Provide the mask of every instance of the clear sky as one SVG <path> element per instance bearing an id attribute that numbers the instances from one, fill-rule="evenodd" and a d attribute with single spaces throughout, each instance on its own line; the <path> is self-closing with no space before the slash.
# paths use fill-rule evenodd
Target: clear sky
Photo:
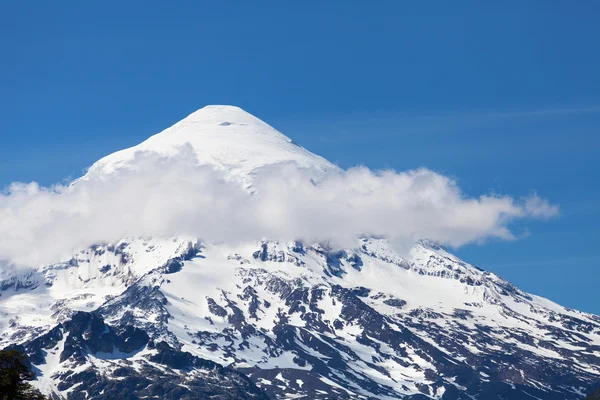
<path id="1" fill-rule="evenodd" d="M 5 2 L 0 15 L 0 187 L 15 181 L 37 181 L 46 185 L 81 175 L 83 169 L 102 156 L 138 143 L 206 104 L 235 104 L 258 116 L 309 149 L 346 168 L 360 163 L 373 168 L 409 169 L 424 166 L 453 177 L 468 194 L 503 193 L 517 198 L 535 192 L 561 207 L 560 218 L 514 227 L 524 237 L 514 242 L 492 242 L 460 248 L 455 251 L 467 261 L 497 273 L 530 292 L 544 296 L 568 306 L 600 314 L 600 199 L 600 3 L 595 1 L 417 2 L 385 1 L 266 2 L 132 1 L 120 2 Z"/>

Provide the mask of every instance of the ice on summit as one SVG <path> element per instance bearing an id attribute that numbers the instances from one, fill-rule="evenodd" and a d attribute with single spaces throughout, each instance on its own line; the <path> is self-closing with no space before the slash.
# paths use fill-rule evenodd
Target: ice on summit
<path id="1" fill-rule="evenodd" d="M 160 154 L 161 156 L 176 157 L 190 148 L 197 159 L 199 165 L 209 165 L 226 172 L 227 177 L 245 180 L 257 169 L 265 166 L 294 161 L 301 168 L 311 168 L 318 175 L 337 170 L 335 166 L 323 158 L 308 151 L 269 125 L 238 107 L 222 105 L 210 105 L 196 111 L 177 123 L 136 146 L 114 153 L 93 164 L 83 179 L 98 179 L 122 169 L 135 169 L 136 154 L 143 152 Z"/>

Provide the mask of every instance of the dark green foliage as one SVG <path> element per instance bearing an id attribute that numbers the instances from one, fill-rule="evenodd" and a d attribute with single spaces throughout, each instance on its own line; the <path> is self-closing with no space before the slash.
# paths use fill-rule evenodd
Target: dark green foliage
<path id="1" fill-rule="evenodd" d="M 600 400 L 600 389 L 598 389 L 598 390 L 594 392 L 585 399 L 586 400 Z"/>
<path id="2" fill-rule="evenodd" d="M 36 378 L 29 366 L 29 362 L 24 353 L 16 349 L 8 349 L 6 350 L 0 350 L 0 400 L 44 400 L 47 398 L 42 395 L 27 382 Z"/>

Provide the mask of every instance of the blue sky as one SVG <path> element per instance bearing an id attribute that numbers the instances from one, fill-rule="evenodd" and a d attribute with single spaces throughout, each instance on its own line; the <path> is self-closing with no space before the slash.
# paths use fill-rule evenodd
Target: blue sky
<path id="1" fill-rule="evenodd" d="M 474 2 L 294 2 L 152 2 L 68 2 L 6 3 L 0 16 L 0 91 L 0 187 L 15 181 L 36 181 L 48 185 L 79 174 L 101 156 L 137 143 L 206 104 L 235 104 L 260 117 L 303 145 L 345 168 L 358 164 L 401 170 L 423 166 L 456 178 L 467 194 L 504 193 L 518 198 L 535 192 L 561 206 L 561 217 L 545 222 L 529 222 L 514 227 L 523 237 L 518 241 L 466 246 L 455 251 L 465 260 L 500 274 L 522 288 L 569 306 L 600 314 L 597 283 L 600 279 L 600 74 L 600 3 L 590 1 Z"/>

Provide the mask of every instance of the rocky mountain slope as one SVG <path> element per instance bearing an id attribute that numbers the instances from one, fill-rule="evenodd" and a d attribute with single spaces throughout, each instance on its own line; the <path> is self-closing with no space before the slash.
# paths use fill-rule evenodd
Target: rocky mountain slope
<path id="1" fill-rule="evenodd" d="M 591 394 L 587 397 L 586 396 L 586 400 L 596 400 L 600 399 L 600 389 Z"/>
<path id="2" fill-rule="evenodd" d="M 38 377 L 34 384 L 57 399 L 113 399 L 115 393 L 125 393 L 125 398 L 238 399 L 533 399 L 579 400 L 600 384 L 600 317 L 561 307 L 544 298 L 525 293 L 494 274 L 465 263 L 434 242 L 420 240 L 405 256 L 395 253 L 385 239 L 364 236 L 344 250 L 330 248 L 327 244 L 260 240 L 241 243 L 208 242 L 192 237 L 148 237 L 141 235 L 89 247 L 62 262 L 5 275 L 0 283 L 0 347 L 20 345 L 30 356 Z M 308 170 L 315 180 L 337 167 L 305 150 L 258 119 L 234 107 L 212 106 L 201 110 L 135 148 L 113 154 L 97 162 L 82 179 L 106 179 L 122 170 L 135 168 L 135 153 L 141 150 L 176 154 L 184 144 L 195 152 L 198 162 L 213 165 L 251 190 L 253 174 L 260 168 L 292 160 Z"/>

